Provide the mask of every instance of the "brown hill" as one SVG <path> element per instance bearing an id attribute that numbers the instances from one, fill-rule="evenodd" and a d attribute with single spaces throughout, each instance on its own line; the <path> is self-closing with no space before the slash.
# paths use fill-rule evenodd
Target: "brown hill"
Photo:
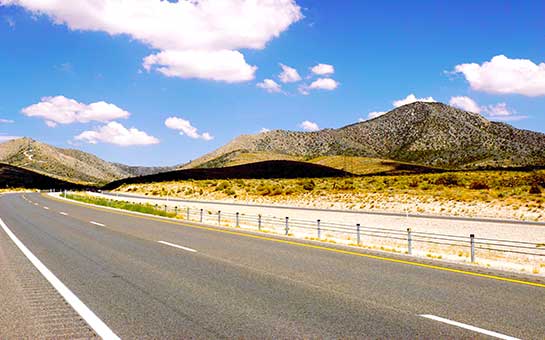
<path id="1" fill-rule="evenodd" d="M 306 161 L 325 156 L 346 156 L 393 160 L 403 162 L 448 169 L 468 169 L 484 167 L 506 167 L 545 166 L 545 134 L 515 128 L 505 123 L 492 122 L 477 114 L 457 109 L 441 103 L 416 102 L 395 109 L 377 118 L 336 129 L 326 129 L 315 132 L 301 132 L 278 130 L 252 135 L 242 135 L 220 148 L 184 166 L 186 168 L 221 166 L 237 160 L 244 154 L 259 154 L 261 161 L 269 155 L 275 159 L 283 157 Z"/>
<path id="2" fill-rule="evenodd" d="M 88 184 L 104 184 L 122 178 L 171 170 L 174 168 L 162 167 L 139 167 L 107 162 L 93 155 L 79 150 L 59 148 L 27 138 L 20 138 L 0 144 L 0 162 L 23 168 L 66 181 Z"/>
<path id="3" fill-rule="evenodd" d="M 89 187 L 80 185 L 61 180 L 44 175 L 25 169 L 5 164 L 0 163 L 0 189 L 16 188 L 39 189 L 85 189 Z"/>

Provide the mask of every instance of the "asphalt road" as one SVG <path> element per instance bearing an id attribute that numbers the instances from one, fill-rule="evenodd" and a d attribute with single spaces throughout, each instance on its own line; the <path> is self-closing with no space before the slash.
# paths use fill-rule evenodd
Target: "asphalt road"
<path id="1" fill-rule="evenodd" d="M 151 196 L 147 196 L 134 194 L 128 194 L 106 191 L 102 191 L 101 194 L 119 197 L 152 199 L 155 200 L 177 202 L 206 204 L 208 203 L 215 206 L 219 205 L 232 206 L 245 206 L 269 208 L 280 208 L 288 210 L 296 210 L 313 211 L 346 213 L 362 215 L 373 215 L 386 216 L 405 217 L 442 220 L 479 222 L 505 224 L 531 225 L 540 226 L 545 226 L 545 222 L 533 221 L 526 221 L 510 219 L 502 219 L 456 216 L 429 215 L 425 214 L 402 213 L 379 211 L 363 211 L 343 209 L 325 209 L 305 207 L 298 207 L 279 205 L 254 204 L 214 201 L 192 200 L 173 198 L 167 198 Z"/>
<path id="2" fill-rule="evenodd" d="M 66 203 L 38 194 L 13 194 L 0 197 L 0 217 L 21 242 L 118 336 L 122 338 L 455 338 L 487 337 L 486 331 L 495 336 L 542 339 L 545 335 L 545 286 L 536 286 L 397 262 L 311 246 L 307 244 L 223 229 L 207 228 Z M 9 311 L 0 309 L 4 319 Z"/>

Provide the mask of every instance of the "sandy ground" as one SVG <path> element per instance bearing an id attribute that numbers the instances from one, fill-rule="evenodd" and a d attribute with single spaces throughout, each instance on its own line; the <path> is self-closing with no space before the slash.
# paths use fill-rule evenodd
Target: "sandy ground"
<path id="1" fill-rule="evenodd" d="M 191 212 L 190 219 L 194 221 L 200 221 L 200 209 L 203 209 L 204 223 L 218 224 L 217 212 L 221 211 L 221 225 L 235 226 L 235 214 L 239 212 L 239 223 L 241 228 L 257 229 L 257 215 L 262 214 L 262 226 L 266 232 L 285 233 L 285 217 L 289 217 L 289 234 L 299 238 L 317 239 L 317 220 L 321 219 L 321 240 L 329 242 L 340 243 L 356 245 L 356 224 L 360 224 L 362 246 L 374 249 L 404 253 L 408 252 L 407 228 L 411 228 L 415 236 L 412 249 L 414 255 L 460 262 L 469 262 L 470 253 L 469 246 L 470 234 L 474 234 L 478 245 L 480 238 L 529 242 L 531 247 L 543 244 L 539 249 L 545 255 L 545 225 L 530 225 L 513 222 L 470 221 L 462 220 L 380 215 L 358 212 L 313 211 L 281 207 L 262 207 L 254 205 L 241 206 L 227 205 L 212 201 L 202 201 L 193 203 L 177 202 L 168 202 L 147 197 L 134 196 L 130 198 L 119 197 L 118 199 L 135 202 L 157 204 L 162 207 L 166 204 L 170 211 L 176 207 L 181 217 L 186 218 L 186 210 L 189 206 Z M 532 256 L 502 253 L 476 248 L 476 262 L 480 265 L 502 269 L 519 271 L 536 274 L 545 274 L 545 256 Z M 448 246 L 419 242 L 416 236 L 419 232 L 451 235 L 460 237 L 460 241 Z M 380 237 L 374 237 L 373 228 L 386 228 L 400 233 L 392 236 L 402 238 L 402 241 L 388 238 L 382 233 Z M 328 223 L 337 223 L 345 225 L 348 229 L 346 233 L 327 231 Z M 115 198 L 115 196 L 92 193 L 94 195 Z M 297 224 L 306 228 L 297 228 Z M 527 251 L 536 252 L 535 248 Z"/>

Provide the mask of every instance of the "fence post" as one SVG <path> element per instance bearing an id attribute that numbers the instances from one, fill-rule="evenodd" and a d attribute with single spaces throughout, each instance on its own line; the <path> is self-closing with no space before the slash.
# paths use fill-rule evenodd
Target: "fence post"
<path id="1" fill-rule="evenodd" d="M 262 219 L 262 218 L 261 214 L 258 214 L 258 230 L 261 231 Z"/>
<path id="2" fill-rule="evenodd" d="M 288 235 L 289 231 L 289 217 L 285 217 L 285 235 Z"/>
<path id="3" fill-rule="evenodd" d="M 407 228 L 407 232 L 408 248 L 408 254 L 411 255 L 412 255 L 412 232 L 411 228 Z"/>
<path id="4" fill-rule="evenodd" d="M 190 209 L 191 208 L 187 207 L 187 219 L 189 222 L 190 218 Z"/>
<path id="5" fill-rule="evenodd" d="M 221 211 L 218 211 L 218 224 L 220 227 L 221 223 Z"/>
<path id="6" fill-rule="evenodd" d="M 471 263 L 474 263 L 475 261 L 475 239 L 474 241 L 475 236 L 474 234 L 470 234 L 470 238 L 471 254 Z"/>
<path id="7" fill-rule="evenodd" d="M 357 244 L 358 246 L 361 245 L 360 230 L 360 224 L 358 224 L 360 223 L 356 224 L 357 234 Z"/>
<path id="8" fill-rule="evenodd" d="M 317 236 L 319 240 L 321 237 L 320 221 L 320 219 L 318 219 L 317 222 Z"/>
<path id="9" fill-rule="evenodd" d="M 239 227 L 239 212 L 236 212 L 236 227 Z"/>
<path id="10" fill-rule="evenodd" d="M 203 223 L 203 210 L 201 207 L 200 212 L 200 223 Z"/>

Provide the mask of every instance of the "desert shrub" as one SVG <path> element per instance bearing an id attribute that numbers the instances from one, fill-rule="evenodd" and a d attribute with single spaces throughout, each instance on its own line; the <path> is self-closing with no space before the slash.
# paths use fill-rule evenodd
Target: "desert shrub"
<path id="1" fill-rule="evenodd" d="M 476 181 L 472 181 L 469 187 L 470 189 L 477 190 L 483 190 L 488 189 L 490 188 L 488 184 L 485 182 L 481 180 L 474 180 Z"/>
<path id="2" fill-rule="evenodd" d="M 532 184 L 529 191 L 530 194 L 538 195 L 541 194 L 541 190 L 539 186 L 536 184 Z"/>
<path id="3" fill-rule="evenodd" d="M 216 187 L 215 191 L 222 191 L 231 187 L 229 183 L 230 182 L 225 181 L 221 181 Z"/>
<path id="4" fill-rule="evenodd" d="M 306 179 L 301 182 L 301 184 L 304 190 L 310 191 L 314 190 L 314 189 L 316 185 L 314 181 L 312 180 Z"/>
<path id="5" fill-rule="evenodd" d="M 416 188 L 418 187 L 420 182 L 417 178 L 414 178 L 410 180 L 408 185 L 410 185 L 408 186 L 412 188 Z"/>
<path id="6" fill-rule="evenodd" d="M 457 186 L 460 184 L 460 180 L 456 174 L 444 174 L 446 175 L 442 175 L 435 179 L 434 184 L 438 185 L 451 186 Z"/>
<path id="7" fill-rule="evenodd" d="M 337 188 L 340 190 L 352 190 L 355 188 L 353 180 L 349 179 L 346 179 L 339 182 L 338 181 Z"/>

